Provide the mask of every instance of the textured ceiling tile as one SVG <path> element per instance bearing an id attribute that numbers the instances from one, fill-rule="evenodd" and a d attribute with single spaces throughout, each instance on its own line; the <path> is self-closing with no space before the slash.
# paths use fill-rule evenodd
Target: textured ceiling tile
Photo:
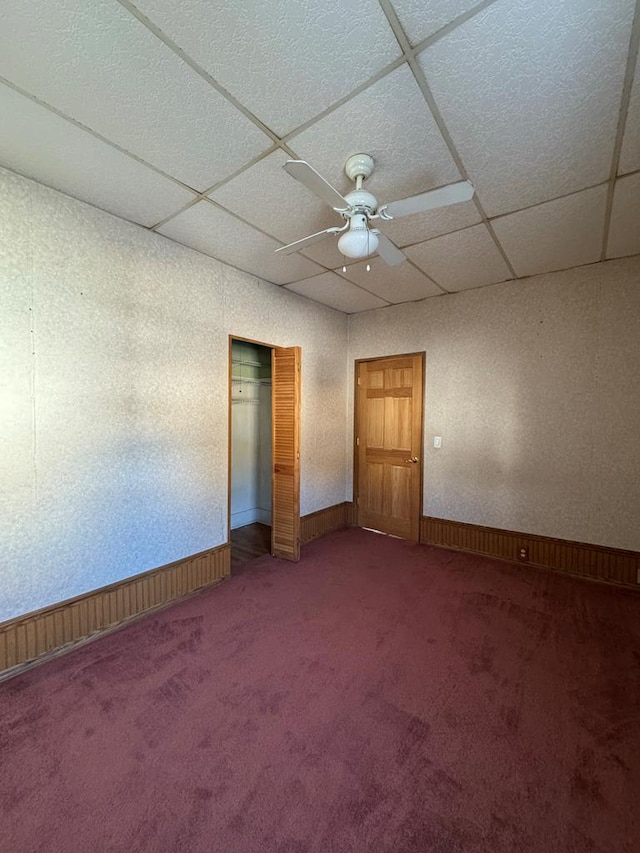
<path id="1" fill-rule="evenodd" d="M 303 251 L 302 254 L 310 258 L 318 263 L 331 269 L 335 269 L 344 265 L 348 266 L 357 262 L 357 259 L 345 258 L 339 251 L 337 247 L 339 236 L 330 237 Z"/>
<path id="2" fill-rule="evenodd" d="M 420 242 L 476 224 L 482 220 L 474 201 L 470 201 L 419 214 L 412 215 L 388 222 L 380 222 L 379 227 L 400 247 L 406 246 Z"/>
<path id="3" fill-rule="evenodd" d="M 635 73 L 635 79 L 632 87 L 631 96 L 627 117 L 619 166 L 619 173 L 622 174 L 640 169 L 640 61 L 638 61 Z"/>
<path id="4" fill-rule="evenodd" d="M 332 226 L 341 227 L 344 223 L 340 216 L 297 181 L 285 172 L 282 166 L 290 158 L 278 150 L 262 160 L 211 194 L 215 201 L 275 237 L 285 242 L 291 242 Z"/>
<path id="5" fill-rule="evenodd" d="M 159 233 L 210 256 L 271 282 L 280 284 L 301 279 L 318 273 L 320 268 L 311 261 L 298 255 L 284 256 L 273 254 L 279 244 L 207 201 L 200 201 L 158 229 Z"/>
<path id="6" fill-rule="evenodd" d="M 414 45 L 437 31 L 460 15 L 468 11 L 478 4 L 478 0 L 431 0 L 427 3 L 422 0 L 392 0 L 394 8 L 410 42 Z"/>
<path id="7" fill-rule="evenodd" d="M 510 278 L 509 270 L 491 237 L 484 225 L 477 225 L 470 228 L 436 238 L 405 250 L 406 255 L 447 291 L 456 291 L 473 288 L 503 281 Z"/>
<path id="8" fill-rule="evenodd" d="M 193 194 L 37 104 L 0 84 L 0 113 L 3 117 L 0 138 L 0 162 L 9 168 L 107 211 L 140 224 L 150 226 L 182 207 L 194 198 Z"/>
<path id="9" fill-rule="evenodd" d="M 291 284 L 287 285 L 287 289 L 348 314 L 383 307 L 388 304 L 378 297 L 363 290 L 332 272 L 327 272 L 321 275 Z"/>
<path id="10" fill-rule="evenodd" d="M 370 154 L 375 159 L 375 170 L 364 186 L 375 195 L 380 204 L 458 180 L 460 176 L 435 122 L 411 73 L 406 66 L 401 66 L 305 131 L 291 139 L 290 145 L 297 155 L 306 160 L 340 191 L 345 192 L 354 187 L 343 171 L 348 156 L 362 152 Z"/>
<path id="11" fill-rule="evenodd" d="M 0 75 L 195 189 L 204 190 L 270 146 L 270 139 L 117 3 L 99 3 L 88 0 L 65 0 L 44 4 L 35 0 L 26 0 L 3 6 L 3 24 L 0 30 Z"/>
<path id="12" fill-rule="evenodd" d="M 494 220 L 492 224 L 499 240 L 518 276 L 532 275 L 595 262 L 600 259 L 607 192 L 606 186 L 600 186 Z"/>
<path id="13" fill-rule="evenodd" d="M 559 4 L 556 0 L 503 0 L 492 5 L 421 54 L 419 60 L 450 132 L 489 216 L 531 205 L 606 180 L 610 168 L 634 4 L 633 0 L 612 0 L 602 3 L 568 0 Z"/>
<path id="14" fill-rule="evenodd" d="M 407 261 L 398 266 L 391 268 L 379 258 L 372 258 L 369 262 L 361 261 L 347 268 L 347 272 L 340 275 L 391 303 L 398 303 L 421 300 L 425 298 L 442 294 L 442 290 Z M 368 273 L 366 269 L 367 262 L 371 268 Z"/>
<path id="15" fill-rule="evenodd" d="M 214 11 L 209 0 L 136 0 L 136 6 L 155 23 L 245 106 L 280 136 L 289 132 L 347 94 L 401 54 L 400 50 L 378 2 L 361 3 L 327 0 L 321 4 L 304 2 L 280 4 L 267 0 L 254 0 L 250 3 L 216 3 Z"/>
<path id="16" fill-rule="evenodd" d="M 615 189 L 608 245 L 607 257 L 612 258 L 636 254 L 640 254 L 640 173 L 617 179 Z"/>

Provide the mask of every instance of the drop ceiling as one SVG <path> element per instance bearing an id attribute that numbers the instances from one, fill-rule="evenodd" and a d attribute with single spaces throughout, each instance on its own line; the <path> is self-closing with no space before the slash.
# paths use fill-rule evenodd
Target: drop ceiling
<path id="1" fill-rule="evenodd" d="M 55 3 L 25 0 L 4 6 L 0 42 L 0 164 L 298 294 L 348 314 L 640 253 L 640 73 L 637 59 L 640 30 L 640 0 L 327 0 L 323 4 L 297 0 L 282 5 L 269 0 L 216 4 L 201 0 L 59 0 Z M 383 224 L 379 227 L 407 254 L 405 263 L 389 268 L 377 256 L 365 262 L 344 261 L 332 237 L 294 256 L 274 255 L 277 247 L 341 222 L 338 216 L 281 169 L 287 158 L 306 159 L 343 194 L 351 188 L 342 168 L 348 156 L 362 151 L 374 156 L 376 168 L 366 187 L 383 203 L 465 178 L 477 188 L 473 201 Z"/>

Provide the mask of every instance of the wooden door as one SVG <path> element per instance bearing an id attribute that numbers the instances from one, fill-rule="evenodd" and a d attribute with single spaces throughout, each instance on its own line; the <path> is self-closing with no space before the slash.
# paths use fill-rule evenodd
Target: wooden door
<path id="1" fill-rule="evenodd" d="M 424 354 L 384 358 L 361 362 L 357 365 L 356 408 L 356 497 L 359 526 L 372 528 L 415 541 L 419 539 L 422 485 L 422 425 Z"/>
<path id="2" fill-rule="evenodd" d="M 298 562 L 300 554 L 300 521 L 299 498 L 300 464 L 299 439 L 300 425 L 300 400 L 301 352 L 299 347 L 273 348 L 272 372 L 273 428 L 272 525 L 272 555 Z"/>

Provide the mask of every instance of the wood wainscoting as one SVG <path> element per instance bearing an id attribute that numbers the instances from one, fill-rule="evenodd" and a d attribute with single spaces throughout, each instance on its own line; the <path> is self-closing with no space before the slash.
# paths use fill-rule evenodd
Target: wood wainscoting
<path id="1" fill-rule="evenodd" d="M 114 583 L 110 585 L 18 617 L 0 624 L 0 680 L 22 671 L 34 663 L 49 659 L 78 645 L 110 632 L 140 616 L 173 603 L 198 590 L 214 585 L 230 574 L 231 560 L 231 544 L 227 543 L 215 548 Z M 326 533 L 355 524 L 353 502 L 344 502 L 307 515 L 300 519 L 300 539 L 302 545 Z"/>
<path id="2" fill-rule="evenodd" d="M 486 555 L 537 567 L 547 568 L 582 577 L 632 587 L 639 590 L 640 553 L 607 547 L 500 529 L 422 516 L 420 541 L 427 544 Z"/>
<path id="3" fill-rule="evenodd" d="M 300 542 L 304 544 L 316 538 L 332 531 L 355 525 L 355 507 L 353 502 L 343 502 L 303 516 L 300 520 Z"/>
<path id="4" fill-rule="evenodd" d="M 0 624 L 0 679 L 24 669 L 25 665 L 51 657 L 78 644 L 111 631 L 139 616 L 168 605 L 198 590 L 218 583 L 230 573 L 230 547 L 228 543 L 120 581 L 76 597 L 15 618 Z"/>

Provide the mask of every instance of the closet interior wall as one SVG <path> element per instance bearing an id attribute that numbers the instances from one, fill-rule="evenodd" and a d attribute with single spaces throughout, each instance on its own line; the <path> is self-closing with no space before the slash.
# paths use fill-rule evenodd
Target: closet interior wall
<path id="1" fill-rule="evenodd" d="M 271 352 L 269 348 L 243 341 L 232 342 L 232 455 L 231 500 L 231 529 L 237 528 L 256 522 L 271 525 L 271 429 L 272 415 Z"/>

